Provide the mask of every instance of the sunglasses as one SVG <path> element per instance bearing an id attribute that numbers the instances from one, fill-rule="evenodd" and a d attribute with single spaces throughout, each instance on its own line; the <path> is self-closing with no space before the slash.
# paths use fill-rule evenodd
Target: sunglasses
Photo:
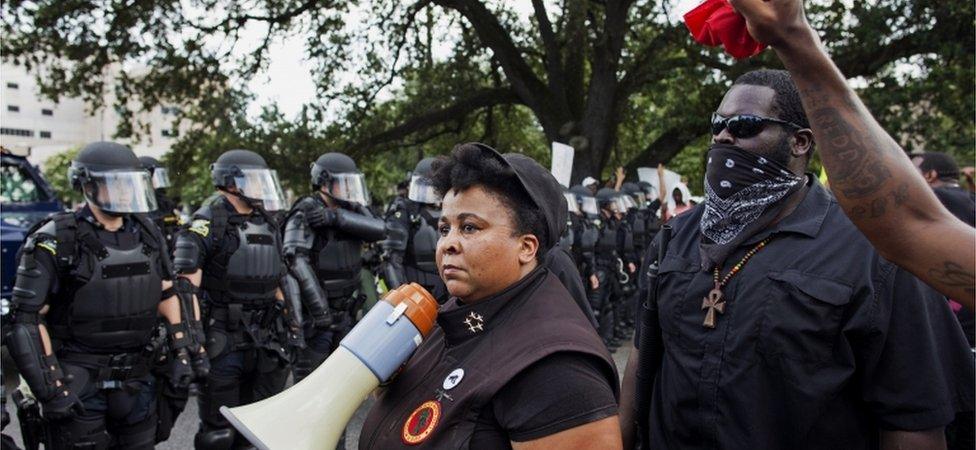
<path id="1" fill-rule="evenodd" d="M 711 131 L 713 136 L 720 134 L 722 130 L 727 128 L 730 134 L 736 138 L 742 139 L 755 136 L 761 132 L 767 123 L 773 123 L 790 127 L 794 129 L 801 129 L 804 128 L 794 123 L 777 119 L 748 114 L 737 115 L 727 118 L 722 116 L 717 113 L 713 113 L 711 120 Z"/>

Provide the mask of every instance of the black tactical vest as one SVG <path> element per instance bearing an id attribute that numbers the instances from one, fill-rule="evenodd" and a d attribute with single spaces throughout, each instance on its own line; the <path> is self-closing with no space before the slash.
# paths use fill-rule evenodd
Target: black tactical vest
<path id="1" fill-rule="evenodd" d="M 618 225 L 614 219 L 602 219 L 602 223 L 598 230 L 599 236 L 595 246 L 596 257 L 597 263 L 603 266 L 615 265 L 618 257 L 617 250 L 617 241 Z"/>
<path id="2" fill-rule="evenodd" d="M 148 343 L 157 322 L 157 312 L 161 297 L 162 284 L 160 244 L 146 242 L 148 233 L 142 231 L 134 233 L 123 231 L 121 246 L 107 245 L 98 240 L 93 225 L 83 220 L 77 220 L 78 247 L 77 265 L 61 277 L 65 287 L 52 300 L 48 321 L 54 338 L 67 344 L 78 343 L 84 348 L 107 353 L 139 351 Z"/>
<path id="3" fill-rule="evenodd" d="M 405 264 L 430 273 L 437 273 L 436 256 L 436 247 L 440 236 L 437 230 L 437 222 L 440 216 L 440 211 L 431 209 L 418 204 L 417 212 L 410 212 L 411 226 L 411 234 L 405 254 Z"/>
<path id="4" fill-rule="evenodd" d="M 280 238 L 275 225 L 262 216 L 246 216 L 234 214 L 225 219 L 221 214 L 215 214 L 211 230 L 223 230 L 223 236 L 217 241 L 217 250 L 204 267 L 202 288 L 207 291 L 211 300 L 218 305 L 237 303 L 252 307 L 262 307 L 272 303 L 275 299 L 275 293 L 284 270 L 284 266 Z M 213 205 L 214 213 L 224 205 Z M 226 224 L 222 226 L 216 222 L 226 220 Z"/>
<path id="5" fill-rule="evenodd" d="M 362 252 L 363 242 L 355 237 L 331 228 L 324 232 L 317 232 L 313 246 L 311 259 L 314 264 L 316 274 L 329 297 L 344 297 L 350 295 L 358 288 L 360 281 L 360 272 L 362 268 Z"/>

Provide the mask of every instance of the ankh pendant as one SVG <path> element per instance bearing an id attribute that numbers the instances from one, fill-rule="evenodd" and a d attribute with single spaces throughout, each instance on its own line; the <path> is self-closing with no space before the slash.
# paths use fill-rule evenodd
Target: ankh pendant
<path id="1" fill-rule="evenodd" d="M 707 310 L 703 323 L 704 327 L 712 329 L 715 328 L 716 312 L 720 314 L 724 314 L 725 302 L 723 294 L 720 286 L 716 285 L 703 300 L 701 310 Z"/>

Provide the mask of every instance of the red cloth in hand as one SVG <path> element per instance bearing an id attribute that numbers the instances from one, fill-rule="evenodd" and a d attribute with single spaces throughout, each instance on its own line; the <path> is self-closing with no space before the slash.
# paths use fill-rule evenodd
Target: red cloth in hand
<path id="1" fill-rule="evenodd" d="M 726 52 L 735 58 L 740 59 L 751 57 L 759 53 L 764 49 L 765 45 L 755 40 L 748 32 L 745 19 L 733 9 L 727 0 L 707 0 L 684 15 L 685 24 L 691 33 L 695 41 L 707 46 L 714 46 L 723 45 Z"/>

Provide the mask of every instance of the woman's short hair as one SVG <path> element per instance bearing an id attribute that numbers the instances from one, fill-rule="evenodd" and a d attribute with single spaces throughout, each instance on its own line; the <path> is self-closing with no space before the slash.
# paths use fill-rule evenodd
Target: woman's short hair
<path id="1" fill-rule="evenodd" d="M 484 189 L 497 199 L 511 211 L 510 216 L 515 228 L 515 235 L 532 234 L 536 236 L 540 243 L 537 259 L 544 257 L 544 244 L 547 240 L 547 227 L 543 213 L 536 206 L 522 185 L 513 169 L 498 159 L 497 155 L 476 145 L 457 145 L 450 155 L 440 157 L 433 165 L 432 185 L 442 196 L 452 190 L 460 192 L 472 187 L 478 186 Z"/>

